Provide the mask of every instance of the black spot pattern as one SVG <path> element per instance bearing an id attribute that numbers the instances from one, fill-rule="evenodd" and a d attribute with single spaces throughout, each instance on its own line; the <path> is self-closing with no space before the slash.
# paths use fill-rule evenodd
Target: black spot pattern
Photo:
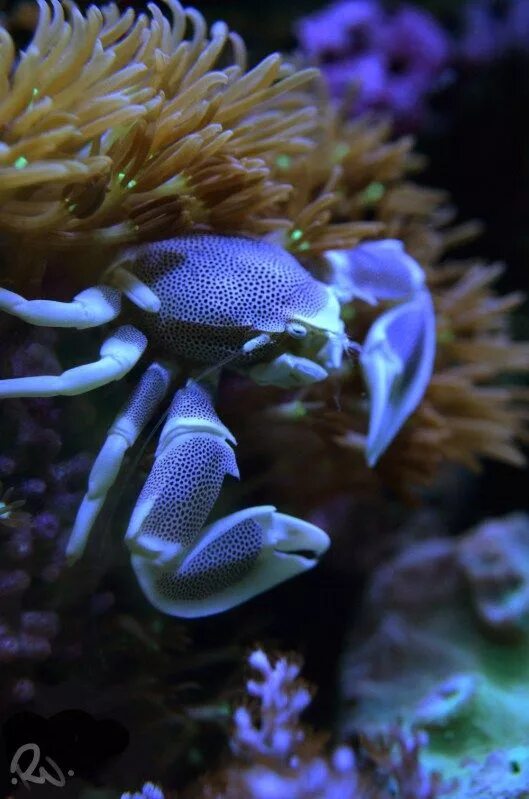
<path id="1" fill-rule="evenodd" d="M 176 392 L 175 396 L 168 412 L 168 418 L 178 417 L 183 418 L 196 418 L 217 424 L 221 424 L 220 420 L 213 408 L 210 396 L 206 388 L 194 382 L 190 382 L 186 387 Z"/>
<path id="2" fill-rule="evenodd" d="M 147 340 L 144 334 L 132 325 L 123 325 L 114 332 L 112 336 L 125 343 L 131 343 L 137 346 L 145 346 Z"/>
<path id="3" fill-rule="evenodd" d="M 263 528 L 251 518 L 237 524 L 196 555 L 190 558 L 176 575 L 168 570 L 159 572 L 154 586 L 157 593 L 170 600 L 197 600 L 204 599 L 235 584 L 249 573 L 261 551 L 263 542 Z"/>
<path id="4" fill-rule="evenodd" d="M 144 373 L 134 391 L 125 404 L 119 417 L 125 417 L 133 424 L 136 429 L 141 429 L 147 420 L 151 418 L 168 388 L 169 382 L 169 372 L 158 364 L 152 364 Z"/>
<path id="5" fill-rule="evenodd" d="M 115 288 L 101 284 L 96 287 L 102 294 L 104 299 L 113 310 L 114 312 L 119 313 L 121 306 L 121 292 Z"/>
<path id="6" fill-rule="evenodd" d="M 195 234 L 138 247 L 134 271 L 155 293 L 162 303 L 159 314 L 141 313 L 141 324 L 152 334 L 152 341 L 167 352 L 199 362 L 214 363 L 240 350 L 241 346 L 259 332 L 281 332 L 294 314 L 313 315 L 326 305 L 327 299 L 326 289 L 308 273 L 294 257 L 280 247 L 263 241 L 243 237 L 206 234 Z"/>
<path id="7" fill-rule="evenodd" d="M 138 503 L 158 494 L 158 499 L 144 521 L 141 530 L 141 535 L 172 543 L 179 543 L 186 547 L 194 541 L 204 525 L 213 505 L 218 497 L 226 474 L 238 475 L 233 449 L 219 437 L 196 433 L 178 440 L 165 454 L 158 458 L 140 495 Z"/>

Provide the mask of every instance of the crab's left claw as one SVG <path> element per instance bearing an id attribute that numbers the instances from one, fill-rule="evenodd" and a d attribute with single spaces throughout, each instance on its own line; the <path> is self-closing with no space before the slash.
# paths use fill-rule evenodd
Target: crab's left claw
<path id="1" fill-rule="evenodd" d="M 435 317 L 432 300 L 428 290 L 423 289 L 412 299 L 382 314 L 370 329 L 363 346 L 360 360 L 370 397 L 370 419 L 366 452 L 369 465 L 374 465 L 422 399 L 432 374 L 435 354 Z"/>
<path id="2" fill-rule="evenodd" d="M 164 566 L 138 555 L 132 555 L 132 564 L 143 591 L 152 604 L 163 612 L 175 616 L 192 618 L 215 614 L 231 608 L 276 585 L 313 567 L 329 545 L 329 537 L 316 526 L 293 517 L 276 512 L 274 506 L 262 506 L 240 511 L 215 522 L 203 531 L 199 543 L 176 568 L 170 565 Z"/>
<path id="3" fill-rule="evenodd" d="M 218 417 L 212 403 L 210 388 L 191 380 L 175 394 L 162 432 L 154 463 L 131 517 L 126 537 L 131 553 L 133 566 L 143 591 L 151 603 L 164 612 L 174 616 L 197 617 L 222 612 L 314 566 L 329 544 L 328 536 L 313 524 L 279 513 L 271 506 L 249 508 L 216 520 L 204 527 L 216 505 L 226 476 L 239 477 L 233 447 L 235 439 Z"/>

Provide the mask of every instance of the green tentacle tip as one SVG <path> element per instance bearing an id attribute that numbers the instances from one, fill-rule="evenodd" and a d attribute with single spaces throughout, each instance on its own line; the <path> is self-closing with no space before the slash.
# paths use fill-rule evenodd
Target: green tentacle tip
<path id="1" fill-rule="evenodd" d="M 385 186 L 381 182 L 375 181 L 368 185 L 361 195 L 361 200 L 362 204 L 367 205 L 371 205 L 376 203 L 381 200 L 385 192 Z"/>

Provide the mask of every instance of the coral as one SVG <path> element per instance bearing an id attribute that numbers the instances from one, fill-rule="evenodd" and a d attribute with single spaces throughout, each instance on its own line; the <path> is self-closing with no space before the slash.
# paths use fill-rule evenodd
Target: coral
<path id="1" fill-rule="evenodd" d="M 136 792 L 132 794 L 128 792 L 122 794 L 121 799 L 164 799 L 164 795 L 161 789 L 152 783 L 145 783 L 142 788 L 141 792 Z"/>
<path id="2" fill-rule="evenodd" d="M 406 726 L 428 730 L 429 742 L 423 753 L 423 764 L 440 771 L 446 778 L 458 778 L 460 796 L 480 796 L 492 772 L 499 796 L 522 797 L 527 787 L 524 749 L 529 731 L 527 710 L 529 699 L 526 676 L 529 659 L 529 639 L 527 635 L 527 596 L 529 551 L 529 516 L 517 513 L 502 519 L 488 520 L 459 539 L 436 539 L 413 545 L 375 572 L 364 611 L 365 626 L 355 632 L 342 665 L 343 692 L 349 704 L 343 713 L 342 730 L 370 732 L 398 720 Z"/>
<path id="3" fill-rule="evenodd" d="M 415 130 L 424 119 L 427 97 L 435 88 L 449 62 L 451 43 L 448 36 L 430 14 L 411 5 L 403 5 L 392 13 L 387 13 L 377 0 L 341 0 L 297 22 L 296 29 L 302 52 L 309 62 L 320 67 L 327 81 L 331 95 L 345 106 L 348 114 L 359 115 L 370 109 L 386 113 L 391 117 L 397 130 Z"/>
<path id="4" fill-rule="evenodd" d="M 62 571 L 65 525 L 73 518 L 90 462 L 88 455 L 64 456 L 62 451 L 61 411 L 56 402 L 49 400 L 33 400 L 28 402 L 13 401 L 4 404 L 1 424 L 3 447 L 0 459 L 0 475 L 9 485 L 8 496 L 4 494 L 0 516 L 0 544 L 2 556 L 2 569 L 0 573 L 0 595 L 2 599 L 0 646 L 0 661 L 2 665 L 2 705 L 31 701 L 35 694 L 34 672 L 50 655 L 60 628 L 60 617 L 54 605 L 53 590 Z M 58 363 L 53 349 L 54 333 L 47 333 L 22 339 L 14 335 L 3 351 L 3 360 L 10 363 L 13 374 L 39 373 L 42 369 L 58 370 Z M 10 503 L 11 495 L 18 499 Z"/>
<path id="5" fill-rule="evenodd" d="M 262 650 L 255 650 L 249 657 L 249 664 L 257 672 L 258 678 L 247 681 L 247 693 L 251 704 L 238 707 L 235 711 L 231 747 L 236 759 L 221 773 L 191 792 L 189 796 L 204 799 L 374 799 L 382 799 L 390 794 L 403 799 L 435 799 L 444 789 L 438 777 L 427 772 L 420 763 L 420 753 L 426 737 L 407 734 L 396 727 L 375 738 L 365 738 L 355 750 L 342 744 L 326 755 L 323 737 L 311 732 L 300 723 L 300 715 L 310 703 L 310 690 L 299 680 L 300 666 L 295 662 L 281 656 L 273 663 Z"/>
<path id="6" fill-rule="evenodd" d="M 247 707 L 239 707 L 234 714 L 234 732 L 232 738 L 232 749 L 240 757 L 269 757 L 280 761 L 291 756 L 305 736 L 299 725 L 299 717 L 311 702 L 310 690 L 298 680 L 300 669 L 299 665 L 284 658 L 278 659 L 273 665 L 262 650 L 256 650 L 250 655 L 248 662 L 258 675 L 260 679 L 249 680 L 246 685 L 247 694 L 259 702 L 259 726 L 255 725 L 250 712 Z"/>
<path id="7" fill-rule="evenodd" d="M 529 32 L 529 2 L 525 0 L 507 0 L 501 6 L 491 0 L 474 0 L 463 7 L 463 31 L 458 47 L 460 60 L 467 65 L 480 65 L 497 59 L 514 50 L 527 50 L 527 40 Z"/>

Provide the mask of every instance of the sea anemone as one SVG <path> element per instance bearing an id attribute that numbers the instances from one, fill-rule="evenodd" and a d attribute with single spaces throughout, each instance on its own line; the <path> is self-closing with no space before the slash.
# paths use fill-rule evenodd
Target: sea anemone
<path id="1" fill-rule="evenodd" d="M 222 23 L 214 24 L 209 35 L 203 17 L 193 9 L 184 9 L 176 0 L 168 2 L 171 21 L 154 5 L 138 16 L 130 8 L 122 13 L 114 3 L 102 9 L 91 5 L 85 15 L 72 3 L 65 10 L 58 0 L 39 0 L 40 16 L 32 40 L 24 51 L 17 54 L 10 33 L 1 27 L 0 90 L 0 232 L 9 244 L 19 241 L 46 242 L 46 246 L 109 245 L 175 235 L 195 224 L 223 231 L 237 229 L 260 234 L 277 226 L 278 206 L 292 187 L 271 177 L 271 165 L 279 154 L 294 155 L 310 148 L 315 112 L 299 89 L 315 76 L 316 70 L 297 71 L 275 53 L 249 71 L 244 43 Z"/>
<path id="2" fill-rule="evenodd" d="M 352 122 L 343 121 L 338 112 L 322 107 L 318 147 L 292 161 L 286 173 L 298 186 L 288 203 L 289 215 L 297 221 L 282 242 L 325 280 L 325 266 L 320 254 L 327 249 L 346 249 L 366 236 L 399 238 L 425 270 L 436 309 L 437 327 L 437 354 L 433 378 L 423 400 L 381 460 L 375 472 L 367 472 L 363 462 L 367 412 L 367 405 L 357 370 L 349 369 L 336 384 L 329 380 L 293 395 L 238 385 L 228 396 L 225 412 L 239 415 L 242 405 L 246 406 L 242 443 L 274 460 L 274 490 L 313 506 L 341 491 L 372 489 L 384 484 L 411 499 L 415 488 L 433 483 L 445 463 L 457 463 L 477 471 L 484 457 L 519 466 L 525 463 L 520 444 L 527 439 L 527 391 L 516 376 L 529 372 L 529 344 L 512 340 L 509 316 L 524 299 L 519 292 L 499 297 L 493 289 L 505 266 L 451 258 L 449 252 L 475 238 L 480 228 L 475 222 L 451 226 L 454 212 L 445 193 L 411 182 L 422 162 L 411 150 L 411 138 L 389 139 L 389 126 L 366 118 Z M 367 304 L 353 302 L 342 309 L 352 338 L 362 341 L 377 312 Z M 311 469 L 298 480 L 301 462 L 311 462 Z M 267 424 L 267 437 L 255 433 Z"/>

